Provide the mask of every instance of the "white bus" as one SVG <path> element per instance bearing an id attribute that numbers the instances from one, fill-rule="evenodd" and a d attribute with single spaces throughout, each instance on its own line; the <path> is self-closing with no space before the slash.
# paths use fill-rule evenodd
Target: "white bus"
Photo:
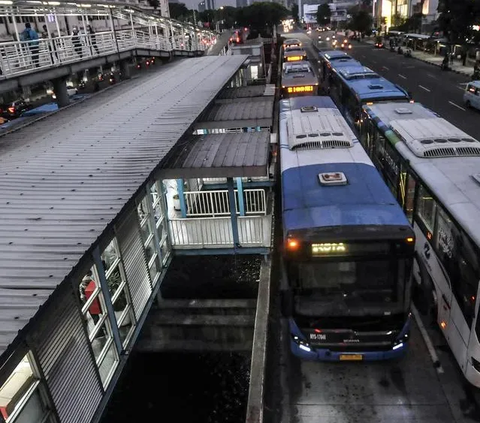
<path id="1" fill-rule="evenodd" d="M 478 293 L 480 277 L 480 142 L 465 133 L 418 103 L 388 103 L 363 107 L 360 138 L 362 143 L 406 213 L 414 227 L 416 238 L 416 261 L 414 269 L 414 277 L 424 293 L 442 331 L 467 380 L 475 386 L 480 387 L 480 326 Z"/>

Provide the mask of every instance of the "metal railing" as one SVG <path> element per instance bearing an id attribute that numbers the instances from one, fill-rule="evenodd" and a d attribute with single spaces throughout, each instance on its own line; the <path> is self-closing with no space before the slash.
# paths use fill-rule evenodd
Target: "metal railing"
<path id="1" fill-rule="evenodd" d="M 16 41 L 0 43 L 0 59 L 1 79 L 25 74 L 37 70 L 55 67 L 96 57 L 117 53 L 135 48 L 144 48 L 167 51 L 178 50 L 205 50 L 207 46 L 201 42 L 187 42 L 178 37 L 170 39 L 166 36 L 154 35 L 138 30 L 119 30 L 88 34 L 69 35 L 52 38 L 41 38 L 37 40 L 23 41 Z"/>
<path id="2" fill-rule="evenodd" d="M 211 190 L 207 191 L 192 191 L 184 192 L 185 200 L 187 211 L 187 216 L 210 216 L 214 217 L 219 216 L 226 216 L 230 215 L 230 207 L 228 194 L 228 190 Z M 266 214 L 266 197 L 264 189 L 247 189 L 243 191 L 244 197 L 245 214 Z M 240 214 L 238 198 L 238 190 L 235 190 L 235 203 L 236 213 Z"/>
<path id="3" fill-rule="evenodd" d="M 214 218 L 177 218 L 169 219 L 169 226 L 173 248 L 228 248 L 233 246 L 233 238 L 232 223 L 230 217 L 218 217 Z M 271 247 L 271 215 L 263 216 L 242 216 L 237 219 L 239 237 L 239 241 L 242 246 L 259 247 Z"/>

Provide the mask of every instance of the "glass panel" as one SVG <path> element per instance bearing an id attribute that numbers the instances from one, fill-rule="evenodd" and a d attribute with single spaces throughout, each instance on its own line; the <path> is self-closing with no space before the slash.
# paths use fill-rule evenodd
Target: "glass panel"
<path id="1" fill-rule="evenodd" d="M 7 423 L 25 423 L 42 422 L 43 418 L 44 418 L 47 411 L 43 403 L 39 392 L 37 387 L 31 395 L 23 407 L 16 416 L 16 418 L 6 420 Z"/>
<path id="2" fill-rule="evenodd" d="M 143 243 L 145 243 L 152 232 L 151 226 L 150 224 L 150 220 L 147 220 L 144 224 L 141 229 L 141 234 Z"/>
<path id="3" fill-rule="evenodd" d="M 301 289 L 314 293 L 322 297 L 322 301 L 333 303 L 346 303 L 355 308 L 367 303 L 372 303 L 384 302 L 389 303 L 398 301 L 397 290 L 397 273 L 390 260 L 362 260 L 364 261 L 308 263 L 299 263 L 299 281 Z"/>
<path id="4" fill-rule="evenodd" d="M 158 201 L 160 197 L 159 196 L 157 187 L 157 183 L 155 183 L 151 186 L 150 190 L 152 198 L 152 204 L 154 204 Z"/>
<path id="5" fill-rule="evenodd" d="M 165 239 L 167 235 L 166 224 L 165 220 L 164 220 L 159 223 L 157 223 L 157 231 L 160 242 Z"/>
<path id="6" fill-rule="evenodd" d="M 145 197 L 137 207 L 137 212 L 139 219 L 140 223 L 141 222 L 147 217 L 148 213 L 148 209 L 146 201 L 146 199 Z"/>
<path id="7" fill-rule="evenodd" d="M 407 180 L 406 195 L 404 207 L 405 212 L 408 218 L 411 223 L 413 222 L 414 200 L 416 184 L 416 180 L 415 179 L 412 175 L 408 174 Z M 402 173 L 403 176 L 406 173 Z"/>
<path id="8" fill-rule="evenodd" d="M 99 366 L 99 371 L 102 382 L 105 388 L 109 382 L 110 376 L 113 369 L 117 366 L 118 362 L 116 353 L 114 343 L 112 342 L 105 356 Z"/>
<path id="9" fill-rule="evenodd" d="M 416 213 L 429 231 L 433 232 L 435 216 L 436 204 L 432 197 L 424 187 L 423 185 L 420 185 L 419 190 L 418 201 Z"/>
<path id="10" fill-rule="evenodd" d="M 119 323 L 119 328 L 120 338 L 123 346 L 126 347 L 127 339 L 133 327 L 134 318 L 132 310 L 130 306 L 127 314 L 123 320 L 123 321 Z"/>
<path id="11" fill-rule="evenodd" d="M 18 412 L 18 408 L 25 396 L 28 390 L 36 380 L 27 354 L 20 362 L 5 382 L 0 388 L 0 422 L 2 418 L 9 420 L 9 419 L 14 413 Z"/>
<path id="12" fill-rule="evenodd" d="M 115 300 L 113 304 L 113 308 L 115 312 L 117 317 L 117 321 L 120 316 L 126 307 L 129 301 L 126 292 L 126 286 L 124 286 L 118 296 Z"/>
<path id="13" fill-rule="evenodd" d="M 146 255 L 147 263 L 149 263 L 151 259 L 154 255 L 156 253 L 155 248 L 155 243 L 154 245 L 155 239 L 156 238 L 152 237 L 148 245 L 145 249 Z"/>
<path id="14" fill-rule="evenodd" d="M 106 248 L 101 256 L 101 257 L 105 271 L 106 273 L 119 257 L 119 256 L 118 252 L 116 248 L 115 239 L 114 238 Z"/>
<path id="15" fill-rule="evenodd" d="M 160 201 L 155 205 L 154 210 L 155 223 L 161 221 L 164 215 L 161 201 Z"/>
<path id="16" fill-rule="evenodd" d="M 92 347 L 96 361 L 99 358 L 103 349 L 107 343 L 112 337 L 108 321 L 106 319 L 99 329 L 95 337 L 92 341 Z"/>
<path id="17" fill-rule="evenodd" d="M 158 273 L 160 273 L 161 269 L 160 262 L 158 256 L 156 256 L 152 263 L 151 267 L 150 268 L 150 276 L 153 283 L 154 280 Z"/>

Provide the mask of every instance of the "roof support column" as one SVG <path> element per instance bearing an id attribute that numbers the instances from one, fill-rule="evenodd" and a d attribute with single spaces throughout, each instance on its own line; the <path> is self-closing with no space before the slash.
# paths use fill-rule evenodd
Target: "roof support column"
<path id="1" fill-rule="evenodd" d="M 236 212 L 235 195 L 233 179 L 232 177 L 228 177 L 227 180 L 228 193 L 230 209 L 232 229 L 233 241 L 234 250 L 240 246 L 238 230 L 238 225 Z"/>
<path id="2" fill-rule="evenodd" d="M 177 189 L 179 198 L 181 215 L 182 219 L 187 217 L 187 211 L 184 193 L 183 186 L 183 179 L 177 179 Z"/>
<path id="3" fill-rule="evenodd" d="M 134 14 L 130 13 L 130 22 L 132 34 L 132 37 L 135 37 L 136 35 L 135 28 L 134 24 L 133 15 Z"/>
<path id="4" fill-rule="evenodd" d="M 173 26 L 171 21 L 169 21 L 170 30 L 171 48 L 173 50 L 174 50 L 176 46 L 175 47 L 175 42 L 174 31 Z"/>
<path id="5" fill-rule="evenodd" d="M 122 353 L 123 349 L 118 326 L 115 313 L 111 299 L 111 295 L 109 289 L 108 283 L 105 274 L 105 269 L 101 258 L 101 254 L 98 245 L 93 252 L 93 259 L 97 269 L 98 273 L 100 286 L 102 291 L 107 311 L 107 317 L 110 323 L 111 328 L 115 345 L 118 352 L 120 355 Z"/>
<path id="6" fill-rule="evenodd" d="M 245 206 L 243 192 L 243 185 L 242 178 L 237 176 L 236 181 L 238 195 L 238 199 L 239 209 L 240 216 L 245 216 Z"/>
<path id="7" fill-rule="evenodd" d="M 70 101 L 66 85 L 66 78 L 64 77 L 59 77 L 61 78 L 57 78 L 52 81 L 57 103 L 59 108 L 69 105 Z"/>

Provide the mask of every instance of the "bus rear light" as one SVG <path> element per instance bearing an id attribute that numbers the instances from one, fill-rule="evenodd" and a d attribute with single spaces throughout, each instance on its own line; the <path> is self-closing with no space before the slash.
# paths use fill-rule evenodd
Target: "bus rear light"
<path id="1" fill-rule="evenodd" d="M 322 330 L 318 329 L 314 329 L 314 332 L 317 333 L 322 333 Z"/>
<path id="2" fill-rule="evenodd" d="M 432 238 L 432 233 L 428 232 L 427 233 L 427 239 L 431 240 Z"/>
<path id="3" fill-rule="evenodd" d="M 443 320 L 440 324 L 440 326 L 443 330 L 444 329 L 447 327 L 447 323 L 444 321 Z"/>
<path id="4" fill-rule="evenodd" d="M 414 238 L 412 237 L 408 237 L 407 239 L 406 237 L 406 242 L 408 243 L 412 243 L 414 242 Z"/>

